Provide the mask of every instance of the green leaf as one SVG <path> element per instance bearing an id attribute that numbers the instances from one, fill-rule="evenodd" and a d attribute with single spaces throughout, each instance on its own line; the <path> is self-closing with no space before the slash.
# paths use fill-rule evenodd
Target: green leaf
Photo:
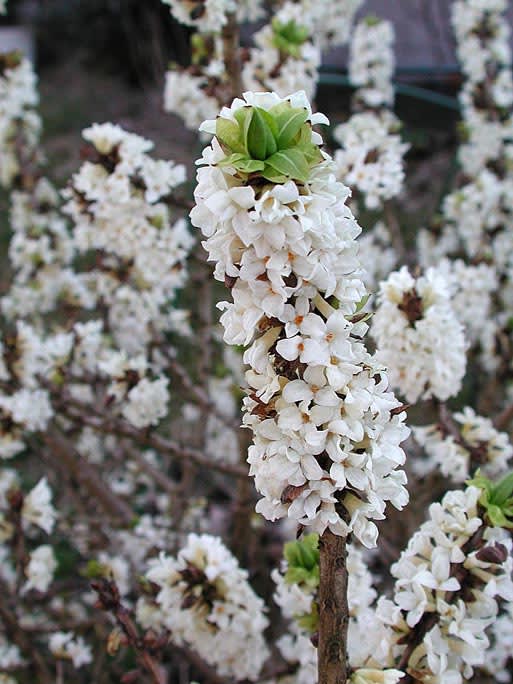
<path id="1" fill-rule="evenodd" d="M 266 165 L 262 173 L 263 178 L 264 178 L 270 182 L 276 184 L 282 184 L 286 182 L 290 179 L 288 177 L 278 173 L 270 167 Z"/>
<path id="2" fill-rule="evenodd" d="M 487 512 L 487 516 L 490 522 L 493 526 L 500 527 L 512 527 L 513 525 L 505 516 L 502 510 L 499 506 L 493 504 L 489 504 L 486 508 Z"/>
<path id="3" fill-rule="evenodd" d="M 253 108 L 249 106 L 243 107 L 234 112 L 234 117 L 239 125 L 240 131 L 240 137 L 245 150 L 249 153 L 247 141 L 248 137 L 248 131 L 253 115 Z"/>
<path id="4" fill-rule="evenodd" d="M 302 584 L 307 583 L 310 578 L 310 573 L 304 568 L 295 566 L 287 569 L 284 577 L 287 584 Z"/>
<path id="5" fill-rule="evenodd" d="M 487 500 L 491 494 L 493 490 L 493 483 L 489 479 L 482 475 L 479 468 L 475 473 L 473 479 L 467 480 L 465 484 L 469 486 L 474 486 L 482 490 Z"/>
<path id="6" fill-rule="evenodd" d="M 510 473 L 501 480 L 493 489 L 491 496 L 491 501 L 495 504 L 501 506 L 510 498 L 513 493 L 513 473 Z"/>
<path id="7" fill-rule="evenodd" d="M 296 148 L 291 148 L 286 150 L 282 150 L 274 154 L 266 159 L 266 165 L 271 167 L 275 171 L 289 178 L 304 182 L 308 179 L 310 168 L 305 156 L 302 151 Z"/>
<path id="8" fill-rule="evenodd" d="M 324 158 L 320 149 L 318 146 L 311 143 L 311 144 L 306 147 L 300 147 L 308 163 L 311 167 L 316 165 L 324 160 Z"/>
<path id="9" fill-rule="evenodd" d="M 253 159 L 261 160 L 265 160 L 277 151 L 277 144 L 271 126 L 269 125 L 267 112 L 258 107 L 254 107 L 252 117 L 247 130 L 247 148 L 249 156 Z"/>
<path id="10" fill-rule="evenodd" d="M 271 131 L 274 139 L 277 143 L 278 137 L 278 126 L 277 122 L 273 116 L 268 111 L 258 107 L 255 107 L 263 118 Z"/>
<path id="11" fill-rule="evenodd" d="M 225 118 L 219 117 L 216 123 L 216 136 L 221 144 L 226 147 L 231 151 L 241 153 L 247 155 L 247 151 L 244 145 L 239 125 L 235 122 Z"/>
<path id="12" fill-rule="evenodd" d="M 235 162 L 233 164 L 236 169 L 244 173 L 253 173 L 263 171 L 265 167 L 265 163 L 262 161 L 245 158 Z"/>
<path id="13" fill-rule="evenodd" d="M 246 154 L 236 152 L 229 155 L 223 159 L 218 162 L 217 161 L 217 165 L 221 167 L 232 166 L 244 160 L 248 160 L 249 162 L 249 158 Z"/>
<path id="14" fill-rule="evenodd" d="M 299 132 L 301 128 L 305 123 L 308 117 L 308 112 L 303 109 L 291 109 L 286 113 L 278 118 L 277 122 L 278 130 L 278 135 L 277 137 L 279 149 L 287 148 L 292 142 Z"/>
<path id="15" fill-rule="evenodd" d="M 305 584 L 313 588 L 317 587 L 319 583 L 319 562 L 318 535 L 314 533 L 306 536 L 303 540 L 286 543 L 284 547 L 284 556 L 288 564 L 288 568 L 284 578 L 287 583 Z"/>

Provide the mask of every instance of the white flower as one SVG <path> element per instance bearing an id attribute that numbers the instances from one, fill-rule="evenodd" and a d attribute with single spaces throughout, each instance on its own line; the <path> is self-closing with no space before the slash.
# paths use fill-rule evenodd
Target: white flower
<path id="1" fill-rule="evenodd" d="M 54 573 L 57 567 L 57 562 L 52 547 L 48 545 L 42 545 L 30 553 L 29 561 L 25 570 L 27 581 L 23 588 L 24 592 L 34 589 L 40 592 L 46 592 L 53 579 Z"/>
<path id="2" fill-rule="evenodd" d="M 123 416 L 133 425 L 138 428 L 142 428 L 151 425 L 157 425 L 160 419 L 166 415 L 168 410 L 169 394 L 167 388 L 168 382 L 167 378 L 160 378 L 152 382 L 147 378 L 143 378 L 139 383 L 128 392 L 127 401 L 123 408 Z"/>
<path id="3" fill-rule="evenodd" d="M 30 523 L 36 525 L 42 529 L 49 535 L 52 531 L 57 517 L 57 513 L 51 503 L 52 493 L 45 476 L 38 483 L 24 498 L 22 510 L 22 518 L 25 523 Z"/>
<path id="4" fill-rule="evenodd" d="M 49 649 L 56 658 L 71 660 L 75 668 L 79 668 L 92 662 L 92 652 L 90 646 L 86 644 L 82 637 L 75 637 L 74 632 L 54 632 L 49 639 Z"/>

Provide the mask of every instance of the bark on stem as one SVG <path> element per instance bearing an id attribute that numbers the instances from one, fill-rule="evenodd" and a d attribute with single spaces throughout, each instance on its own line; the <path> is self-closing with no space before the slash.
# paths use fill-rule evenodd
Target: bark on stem
<path id="1" fill-rule="evenodd" d="M 231 91 L 230 95 L 227 99 L 227 104 L 235 97 L 240 97 L 243 91 L 242 78 L 242 68 L 240 50 L 240 35 L 236 12 L 227 14 L 227 22 L 223 28 L 222 33 L 225 69 L 228 76 L 231 87 Z"/>
<path id="2" fill-rule="evenodd" d="M 318 684 L 346 684 L 348 675 L 347 658 L 347 636 L 349 615 L 347 594 L 348 576 L 346 560 L 347 556 L 347 539 L 326 530 L 319 539 L 320 564 L 319 613 L 318 674 Z"/>

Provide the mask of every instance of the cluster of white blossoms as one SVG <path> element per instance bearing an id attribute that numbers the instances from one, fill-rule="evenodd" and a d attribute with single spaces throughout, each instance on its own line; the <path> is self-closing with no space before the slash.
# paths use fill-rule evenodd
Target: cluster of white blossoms
<path id="1" fill-rule="evenodd" d="M 444 233 L 451 232 L 459 239 L 465 253 L 472 258 L 487 258 L 493 254 L 502 272 L 506 272 L 511 260 L 512 247 L 509 227 L 511 223 L 511 160 L 513 153 L 513 82 L 511 49 L 509 43 L 510 30 L 504 16 L 507 4 L 505 0 L 493 0 L 489 4 L 470 0 L 458 0 L 452 4 L 452 22 L 456 37 L 458 55 L 465 80 L 460 96 L 463 114 L 462 130 L 463 142 L 459 151 L 459 161 L 463 172 L 461 184 L 445 198 L 443 206 Z M 458 252 L 458 245 L 447 243 L 446 254 Z"/>
<path id="2" fill-rule="evenodd" d="M 314 98 L 318 79 L 318 71 L 321 61 L 321 51 L 316 42 L 317 36 L 308 25 L 308 17 L 306 25 L 302 6 L 289 0 L 275 14 L 271 23 L 265 26 L 254 35 L 255 47 L 250 50 L 249 59 L 245 62 L 242 73 L 244 89 L 255 91 L 272 91 L 283 97 L 300 89 L 304 90 L 309 98 Z"/>
<path id="3" fill-rule="evenodd" d="M 322 49 L 344 45 L 348 42 L 356 13 L 363 4 L 364 0 L 342 0 L 338 2 L 319 2 L 315 0 L 294 0 L 300 9 L 303 23 L 308 26 L 318 45 Z"/>
<path id="4" fill-rule="evenodd" d="M 462 325 L 458 320 L 451 306 L 450 290 L 446 279 L 430 267 L 423 276 L 414 278 L 405 266 L 394 272 L 380 286 L 377 308 L 372 320 L 371 333 L 378 347 L 377 358 L 387 366 L 391 384 L 410 402 L 434 397 L 443 401 L 459 392 L 466 367 L 466 344 Z"/>
<path id="5" fill-rule="evenodd" d="M 32 317 L 50 312 L 55 309 L 57 302 L 65 300 L 72 304 L 79 303 L 89 309 L 94 301 L 84 284 L 72 270 L 71 263 L 75 252 L 72 237 L 69 232 L 65 220 L 59 212 L 59 195 L 47 178 L 40 178 L 31 191 L 14 191 L 11 195 L 10 226 L 13 234 L 9 246 L 9 260 L 14 273 L 9 290 L 1 300 L 2 313 L 10 319 Z"/>
<path id="6" fill-rule="evenodd" d="M 480 338 L 492 314 L 493 308 L 493 296 L 499 285 L 495 265 L 483 263 L 475 265 L 469 265 L 460 259 L 452 260 L 444 259 L 436 266 L 436 271 L 445 277 L 449 286 L 451 299 L 451 305 L 458 319 L 464 326 L 466 340 L 473 344 Z"/>
<path id="7" fill-rule="evenodd" d="M 437 424 L 413 428 L 415 438 L 425 449 L 428 459 L 413 464 L 424 472 L 439 468 L 442 474 L 457 483 L 465 482 L 478 467 L 485 476 L 493 479 L 507 472 L 509 461 L 513 453 L 513 448 L 506 433 L 496 430 L 490 419 L 477 415 L 471 407 L 464 407 L 461 412 L 454 413 L 453 417 L 457 430 L 456 434 L 449 433 L 442 424 Z"/>
<path id="8" fill-rule="evenodd" d="M 358 88 L 357 97 L 364 107 L 372 109 L 392 106 L 394 99 L 394 91 L 392 83 L 392 78 L 395 67 L 393 46 L 394 42 L 394 32 L 392 24 L 388 21 L 371 16 L 363 19 L 356 26 L 350 43 L 349 74 L 350 82 Z"/>
<path id="9" fill-rule="evenodd" d="M 79 668 L 92 662 L 92 652 L 90 646 L 86 644 L 82 637 L 75 637 L 74 632 L 55 632 L 50 636 L 48 644 L 49 650 L 57 659 L 70 660 L 75 668 Z"/>
<path id="10" fill-rule="evenodd" d="M 211 80 L 207 75 L 191 73 L 186 70 L 171 69 L 166 74 L 164 97 L 164 110 L 181 117 L 187 128 L 196 132 L 203 119 L 215 116 L 219 108 L 218 100 L 211 92 Z"/>
<path id="11" fill-rule="evenodd" d="M 5 14 L 7 11 L 7 0 L 0 0 L 0 14 Z"/>
<path id="12" fill-rule="evenodd" d="M 40 118 L 35 108 L 38 102 L 38 96 L 36 88 L 36 77 L 30 61 L 17 52 L 0 53 L 0 187 L 10 187 L 20 172 L 24 162 L 30 162 L 36 153 L 36 149 L 39 142 L 41 123 Z"/>
<path id="13" fill-rule="evenodd" d="M 164 4 L 169 5 L 172 13 L 176 20 L 185 25 L 193 27 L 203 33 L 212 33 L 219 32 L 227 23 L 228 19 L 227 14 L 236 13 L 238 22 L 251 21 L 256 21 L 262 17 L 263 13 L 262 0 L 161 0 Z"/>
<path id="14" fill-rule="evenodd" d="M 52 546 L 45 544 L 29 549 L 26 542 L 36 540 L 41 530 L 48 535 L 52 533 L 57 517 L 57 512 L 52 503 L 52 493 L 46 478 L 42 478 L 30 491 L 24 494 L 17 472 L 8 468 L 1 468 L 0 473 L 0 556 L 2 560 L 2 568 L 0 576 L 9 588 L 15 587 L 16 579 L 14 552 L 21 535 L 24 536 L 27 555 L 26 562 L 22 569 L 27 581 L 21 587 L 22 595 L 34 590 L 45 593 L 52 581 L 57 564 Z M 15 520 L 19 516 L 20 526 Z"/>
<path id="15" fill-rule="evenodd" d="M 394 31 L 390 22 L 374 18 L 366 18 L 358 24 L 351 41 L 349 77 L 356 90 L 353 101 L 354 113 L 348 121 L 335 127 L 334 138 L 341 148 L 334 153 L 338 176 L 342 182 L 361 195 L 367 208 L 373 210 L 380 209 L 384 201 L 389 200 L 401 193 L 405 177 L 403 157 L 410 146 L 401 141 L 400 133 L 401 123 L 389 108 L 393 105 L 394 95 L 392 80 L 394 65 L 393 51 Z M 376 52 L 376 40 L 380 47 Z"/>
<path id="16" fill-rule="evenodd" d="M 498 232 L 505 221 L 505 214 L 506 208 L 503 204 L 504 192 L 504 185 L 492 171 L 484 169 L 475 176 L 472 180 L 461 187 L 456 189 L 445 197 L 443 203 L 443 217 L 448 226 L 448 230 L 453 232 L 461 243 L 465 252 L 469 257 L 474 258 L 485 256 L 490 253 L 490 236 Z M 454 246 L 447 242 L 449 248 Z"/>
<path id="17" fill-rule="evenodd" d="M 185 260 L 192 246 L 193 240 L 183 219 L 173 222 L 170 207 L 166 200 L 174 189 L 185 181 L 185 168 L 172 162 L 151 159 L 147 154 L 153 143 L 109 123 L 94 126 L 84 131 L 84 138 L 91 143 L 90 158 L 73 177 L 71 187 L 64 192 L 68 202 L 63 209 L 74 221 L 73 238 L 78 255 L 86 255 L 94 250 L 97 256 L 95 268 L 82 276 L 93 296 L 93 306 L 107 306 L 108 320 L 116 343 L 129 353 L 137 354 L 144 349 L 154 333 L 173 331 L 186 332 L 186 313 L 172 306 L 177 291 L 186 281 Z"/>
<path id="18" fill-rule="evenodd" d="M 475 668 L 484 664 L 489 643 L 487 631 L 497 618 L 499 598 L 510 602 L 513 598 L 511 540 L 506 530 L 488 527 L 484 522 L 478 502 L 482 490 L 472 486 L 463 491 L 449 491 L 440 503 L 433 503 L 429 510 L 429 518 L 413 536 L 398 562 L 392 566 L 392 575 L 396 578 L 393 600 L 379 598 L 376 615 L 391 631 L 389 660 L 420 681 L 436 684 L 451 682 L 458 684 L 471 677 Z"/>
<path id="19" fill-rule="evenodd" d="M 379 209 L 383 201 L 399 195 L 403 186 L 404 178 L 403 157 L 410 145 L 401 142 L 401 137 L 397 133 L 400 127 L 398 120 L 393 113 L 386 110 L 379 113 L 371 111 L 354 114 L 347 122 L 336 127 L 334 133 L 334 138 L 341 147 L 334 155 L 338 173 L 343 182 L 363 196 L 367 209 Z"/>
<path id="20" fill-rule="evenodd" d="M 357 309 L 366 292 L 359 277 L 355 238 L 361 230 L 345 203 L 350 191 L 335 179 L 333 162 L 318 147 L 322 139 L 310 126 L 327 121 L 322 114 L 313 114 L 304 92 L 283 99 L 273 93 L 247 93 L 221 112 L 219 120 L 203 124 L 203 129 L 216 135 L 201 159 L 191 223 L 202 229 L 210 259 L 216 262 L 215 277 L 231 286 L 233 302 L 221 304 L 226 343 L 246 345 L 244 360 L 251 368 L 246 374 L 250 394 L 245 400 L 244 424 L 253 429 L 254 441 L 247 457 L 261 498 L 256 509 L 269 519 L 288 517 L 320 534 L 328 527 L 336 534 L 347 535 L 351 530 L 367 546 L 375 545 L 377 529 L 371 519 L 383 519 L 386 500 L 401 509 L 406 503 L 405 474 L 396 468 L 405 461 L 400 444 L 408 434 L 399 403 L 388 389 L 388 380 L 382 366 L 369 354 L 361 340 L 367 327 Z M 274 116 L 284 132 L 279 143 L 266 139 L 271 150 L 283 147 L 268 158 L 264 149 L 259 160 L 225 156 L 231 145 L 240 145 L 236 138 L 237 123 L 245 117 L 256 117 L 259 126 Z M 266 130 L 248 124 L 247 154 L 254 154 Z M 249 178 L 244 169 L 256 169 L 261 168 Z"/>
<path id="21" fill-rule="evenodd" d="M 460 96 L 464 115 L 464 123 L 467 140 L 460 150 L 460 161 L 465 172 L 470 175 L 474 175 L 488 164 L 505 156 L 510 156 L 513 143 L 513 122 L 510 109 L 513 104 L 513 79 L 511 69 L 510 29 L 503 16 L 508 4 L 505 0 L 494 0 L 484 3 L 473 0 L 458 0 L 452 4 L 452 23 L 457 42 L 457 53 L 466 81 Z"/>
<path id="22" fill-rule="evenodd" d="M 0 338 L 0 380 L 2 384 L 0 391 L 0 458 L 11 458 L 25 449 L 25 438 L 28 433 L 45 430 L 54 413 L 48 391 L 38 387 L 38 376 L 45 377 L 52 370 L 60 349 L 59 336 L 51 336 L 45 341 L 28 325 L 18 321 L 16 328 L 6 327 L 3 338 Z"/>
<path id="23" fill-rule="evenodd" d="M 163 553 L 156 559 L 150 562 L 150 569 L 146 575 L 147 579 L 158 586 L 158 592 L 152 601 L 146 598 L 140 599 L 137 606 L 137 618 L 143 627 L 156 629 L 167 628 L 172 634 L 171 639 L 178 644 L 187 643 L 208 663 L 214 666 L 220 675 L 244 679 L 256 680 L 269 653 L 263 634 L 268 624 L 264 611 L 264 604 L 249 585 L 247 572 L 239 567 L 237 560 L 216 536 L 191 534 L 175 559 Z"/>

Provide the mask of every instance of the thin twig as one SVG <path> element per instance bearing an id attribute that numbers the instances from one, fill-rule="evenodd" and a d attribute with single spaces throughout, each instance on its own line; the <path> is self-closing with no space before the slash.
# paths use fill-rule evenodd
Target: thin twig
<path id="1" fill-rule="evenodd" d="M 171 454 L 182 459 L 189 459 L 202 466 L 236 477 L 248 477 L 248 470 L 237 466 L 211 460 L 201 452 L 181 444 L 169 438 L 156 434 L 149 434 L 133 427 L 124 420 L 111 417 L 104 419 L 97 414 L 91 416 L 91 407 L 63 398 L 61 408 L 70 419 L 91 427 L 98 432 L 126 437 L 132 439 L 135 443 L 158 450 L 162 453 Z"/>
<path id="2" fill-rule="evenodd" d="M 34 667 L 38 674 L 38 684 L 52 684 L 54 680 L 53 676 L 43 657 L 39 652 L 33 640 L 25 632 L 20 625 L 16 613 L 9 608 L 7 604 L 7 600 L 10 595 L 9 589 L 4 580 L 0 577 L 0 619 L 8 636 L 19 648 L 21 652 Z"/>
<path id="3" fill-rule="evenodd" d="M 115 494 L 112 490 L 102 479 L 100 474 L 94 466 L 85 459 L 81 455 L 55 426 L 51 426 L 40 436 L 48 447 L 48 454 L 58 468 L 67 470 L 88 492 L 97 503 L 112 517 L 120 520 L 127 525 L 133 521 L 133 512 L 130 506 Z"/>

